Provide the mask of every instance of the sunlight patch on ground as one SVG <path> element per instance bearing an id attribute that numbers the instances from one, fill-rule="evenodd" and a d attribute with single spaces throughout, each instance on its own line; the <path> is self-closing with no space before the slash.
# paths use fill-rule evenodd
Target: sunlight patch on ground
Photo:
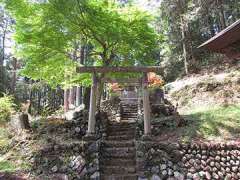
<path id="1" fill-rule="evenodd" d="M 194 75 L 190 77 L 188 77 L 185 79 L 177 80 L 174 82 L 167 84 L 166 86 L 170 87 L 170 93 L 172 93 L 176 91 L 178 91 L 182 89 L 187 86 L 191 86 L 195 84 L 197 84 L 201 82 L 210 78 L 215 79 L 215 81 L 219 82 L 223 82 L 224 81 L 226 77 L 230 75 L 230 73 L 219 73 L 221 74 L 212 75 L 196 76 Z"/>
<path id="2" fill-rule="evenodd" d="M 209 140 L 224 139 L 222 140 L 234 139 L 238 139 L 240 136 L 240 105 L 230 105 L 232 106 L 223 107 L 219 106 L 213 107 L 202 107 L 196 108 L 184 113 L 185 118 L 189 120 L 189 125 L 186 129 L 186 135 L 190 138 L 196 135 Z"/>
<path id="3" fill-rule="evenodd" d="M 0 172 L 12 172 L 16 170 L 16 168 L 14 164 L 12 162 L 3 160 L 0 159 Z"/>

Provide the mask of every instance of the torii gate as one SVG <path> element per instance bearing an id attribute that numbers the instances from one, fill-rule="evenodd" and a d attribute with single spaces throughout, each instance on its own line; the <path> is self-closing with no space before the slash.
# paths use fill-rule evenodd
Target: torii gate
<path id="1" fill-rule="evenodd" d="M 98 84 L 97 73 L 121 72 L 130 73 L 142 73 L 143 75 L 141 79 L 143 95 L 143 99 L 144 117 L 144 135 L 150 135 L 151 133 L 150 106 L 149 98 L 148 83 L 147 73 L 150 72 L 162 72 L 162 68 L 156 66 L 146 67 L 137 67 L 139 66 L 131 67 L 97 67 L 93 66 L 91 67 L 77 67 L 77 73 L 92 73 L 92 82 L 90 100 L 89 114 L 88 125 L 87 136 L 94 136 L 95 132 L 95 125 L 96 121 L 95 117 L 96 109 L 96 100 L 97 88 Z M 130 81 L 135 81 L 133 80 L 130 79 Z M 128 79 L 126 82 L 129 81 Z"/>

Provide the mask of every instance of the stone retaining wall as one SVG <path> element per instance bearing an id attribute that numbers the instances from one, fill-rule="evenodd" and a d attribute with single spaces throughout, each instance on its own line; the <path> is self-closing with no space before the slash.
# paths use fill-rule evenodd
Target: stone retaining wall
<path id="1" fill-rule="evenodd" d="M 106 113 L 107 113 L 107 116 L 110 121 L 120 121 L 121 113 L 121 108 L 120 104 L 121 100 L 120 101 L 119 97 L 112 97 L 111 99 L 103 101 L 101 105 L 101 110 Z"/>
<path id="2" fill-rule="evenodd" d="M 53 119 L 53 124 L 48 124 L 38 129 L 38 133 L 37 137 L 46 136 L 46 139 L 44 139 L 39 143 L 45 142 L 41 146 L 37 151 L 30 155 L 29 159 L 32 164 L 31 170 L 35 175 L 41 179 L 55 179 L 60 180 L 83 179 L 92 179 L 96 180 L 100 178 L 99 166 L 99 162 L 100 142 L 103 133 L 105 132 L 106 126 L 104 115 L 100 112 L 96 114 L 96 137 L 88 140 L 84 138 L 87 130 L 87 124 L 88 112 L 85 110 L 76 108 L 75 110 L 69 111 L 66 117 L 66 120 L 61 120 L 61 123 L 57 123 L 55 119 Z M 47 120 L 51 122 L 51 119 Z"/>
<path id="3" fill-rule="evenodd" d="M 49 178 L 56 179 L 99 179 L 100 175 L 99 168 L 99 142 L 97 141 L 95 142 L 84 142 L 80 143 L 62 144 L 55 144 L 49 145 L 36 154 L 33 159 L 33 166 L 32 172 L 35 172 L 37 176 L 43 179 Z"/>
<path id="4" fill-rule="evenodd" d="M 140 175 L 139 179 L 143 179 L 150 178 L 155 180 L 162 179 L 175 179 L 179 180 L 188 179 L 192 179 L 196 180 L 205 179 L 211 180 L 212 179 L 232 179 L 236 180 L 240 179 L 240 143 L 217 144 L 207 143 L 190 143 L 186 144 L 176 143 L 163 143 L 148 141 L 149 142 L 137 141 L 137 168 Z"/>

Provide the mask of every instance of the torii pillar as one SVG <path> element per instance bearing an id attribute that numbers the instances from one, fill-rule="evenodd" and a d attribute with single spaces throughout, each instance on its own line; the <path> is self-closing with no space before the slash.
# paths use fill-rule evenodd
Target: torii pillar
<path id="1" fill-rule="evenodd" d="M 87 136 L 94 136 L 95 132 L 95 127 L 96 121 L 95 117 L 96 109 L 96 98 L 98 82 L 97 77 L 95 73 L 92 73 L 92 83 L 91 90 L 90 101 L 89 114 L 88 125 Z"/>
<path id="2" fill-rule="evenodd" d="M 151 135 L 151 123 L 150 106 L 149 96 L 148 85 L 148 80 L 147 73 L 144 73 L 143 76 L 142 86 L 143 94 L 143 100 L 144 116 L 144 135 L 147 136 Z"/>

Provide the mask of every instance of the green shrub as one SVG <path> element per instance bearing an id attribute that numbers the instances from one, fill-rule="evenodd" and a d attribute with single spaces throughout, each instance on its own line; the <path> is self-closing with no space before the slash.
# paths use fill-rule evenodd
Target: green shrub
<path id="1" fill-rule="evenodd" d="M 16 106 L 13 101 L 13 97 L 8 95 L 4 95 L 4 96 L 0 98 L 0 123 L 6 122 L 10 120 L 11 113 L 14 112 L 14 107 Z"/>

